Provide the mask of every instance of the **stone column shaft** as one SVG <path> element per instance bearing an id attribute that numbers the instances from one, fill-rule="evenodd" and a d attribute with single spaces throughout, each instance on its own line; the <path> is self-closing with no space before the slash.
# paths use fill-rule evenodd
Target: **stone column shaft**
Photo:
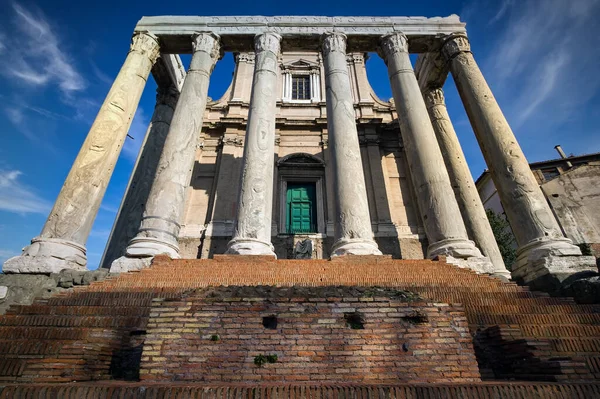
<path id="1" fill-rule="evenodd" d="M 429 242 L 428 257 L 439 255 L 448 255 L 457 259 L 481 258 L 481 253 L 469 239 L 458 207 L 435 135 L 409 56 L 407 37 L 399 33 L 393 33 L 382 37 L 381 49 L 387 65 L 405 150 L 424 225 Z M 490 272 L 491 264 L 488 260 L 486 265 L 481 265 L 477 268 L 470 266 L 479 271 Z"/>
<path id="2" fill-rule="evenodd" d="M 424 92 L 425 101 L 437 139 L 454 191 L 469 237 L 473 239 L 483 254 L 489 258 L 494 266 L 494 273 L 509 278 L 510 274 L 506 268 L 478 192 L 474 182 L 459 141 L 449 116 L 446 106 L 443 92 L 441 88 L 433 88 Z"/>
<path id="3" fill-rule="evenodd" d="M 159 54 L 159 45 L 156 37 L 146 32 L 139 32 L 133 36 L 130 50 L 125 61 L 95 119 L 53 207 L 39 237 L 35 237 L 21 256 L 10 259 L 4 265 L 3 272 L 58 272 L 63 269 L 72 269 L 85 270 L 87 261 L 85 253 L 85 245 L 136 110 L 151 69 Z"/>
<path id="4" fill-rule="evenodd" d="M 512 269 L 512 276 L 528 283 L 546 274 L 551 273 L 557 276 L 595 268 L 589 260 L 581 256 L 581 251 L 564 236 L 546 200 L 512 131 L 472 55 L 467 37 L 462 35 L 456 35 L 449 38 L 442 48 L 442 54 L 448 63 L 453 77 L 498 192 L 506 214 L 515 234 L 518 245 L 518 259 Z M 573 266 L 566 267 L 566 262 L 572 262 Z"/>
<path id="5" fill-rule="evenodd" d="M 155 108 L 137 159 L 126 191 L 110 236 L 102 262 L 101 267 L 109 268 L 114 260 L 123 255 L 129 241 L 137 235 L 153 181 L 157 172 L 159 159 L 165 143 L 179 95 L 179 90 L 172 85 L 168 87 L 158 87 L 157 92 Z"/>
<path id="6" fill-rule="evenodd" d="M 193 56 L 178 101 L 158 164 L 157 172 L 152 184 L 138 233 L 130 242 L 126 250 L 126 256 L 116 260 L 111 267 L 111 271 L 122 271 L 136 269 L 148 265 L 155 254 L 166 254 L 174 258 L 179 258 L 179 249 L 177 241 L 180 227 L 179 223 L 184 209 L 185 197 L 185 189 L 189 184 L 206 105 L 210 75 L 219 56 L 220 50 L 219 37 L 211 33 L 198 33 L 193 36 Z"/>
<path id="7" fill-rule="evenodd" d="M 350 255 L 382 255 L 373 237 L 357 130 L 355 114 L 346 58 L 346 36 L 340 33 L 326 33 L 323 38 L 322 48 L 324 59 L 326 91 L 327 119 L 330 152 L 332 159 L 334 193 L 336 211 L 335 216 L 335 240 L 331 252 L 332 256 Z"/>
<path id="8" fill-rule="evenodd" d="M 234 226 L 234 235 L 228 246 L 227 254 L 260 255 L 275 255 L 273 246 L 271 242 L 271 230 L 273 186 L 275 124 L 277 89 L 277 68 L 281 36 L 268 32 L 255 37 L 255 68 L 245 141 L 241 179 L 236 220 Z"/>

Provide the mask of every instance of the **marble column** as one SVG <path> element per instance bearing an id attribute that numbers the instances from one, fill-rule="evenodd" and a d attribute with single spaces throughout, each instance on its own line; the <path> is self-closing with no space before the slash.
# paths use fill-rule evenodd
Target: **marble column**
<path id="1" fill-rule="evenodd" d="M 5 273 L 55 273 L 63 269 L 86 270 L 87 257 L 85 245 L 136 110 L 151 69 L 159 54 L 158 38 L 148 32 L 138 32 L 133 36 L 130 50 L 125 61 L 95 119 L 53 207 L 39 237 L 32 238 L 31 245 L 25 248 L 22 255 L 7 260 L 2 268 Z"/>
<path id="2" fill-rule="evenodd" d="M 228 244 L 227 254 L 246 255 L 269 255 L 276 256 L 271 241 L 271 229 L 273 190 L 274 149 L 277 88 L 277 71 L 281 37 L 275 33 L 268 32 L 255 36 L 254 44 L 256 56 L 254 74 L 244 149 L 240 187 L 233 239 Z"/>
<path id="3" fill-rule="evenodd" d="M 513 278 L 525 283 L 540 282 L 540 289 L 543 284 L 540 279 L 556 279 L 560 281 L 578 271 L 597 270 L 593 257 L 581 257 L 581 251 L 569 239 L 565 238 L 547 202 L 511 129 L 471 53 L 468 38 L 463 35 L 453 35 L 448 38 L 442 48 L 442 54 L 449 67 L 498 192 L 506 214 L 515 234 L 519 247 L 516 261 L 511 270 Z M 547 277 L 548 273 L 555 277 Z"/>
<path id="4" fill-rule="evenodd" d="M 333 32 L 324 34 L 322 41 L 322 49 L 324 60 L 326 92 L 327 122 L 329 141 L 329 148 L 332 160 L 334 194 L 335 202 L 335 237 L 330 256 L 353 255 L 381 255 L 373 236 L 357 130 L 355 113 L 346 58 L 346 37 L 343 33 Z"/>
<path id="5" fill-rule="evenodd" d="M 429 114 L 445 164 L 469 237 L 473 239 L 484 255 L 488 257 L 494 266 L 493 274 L 510 279 L 510 273 L 506 268 L 478 192 L 474 182 L 459 141 L 451 121 L 446 107 L 443 90 L 439 88 L 429 88 L 423 94 Z"/>
<path id="6" fill-rule="evenodd" d="M 185 189 L 189 184 L 194 164 L 194 159 L 202 127 L 211 73 L 220 54 L 219 37 L 212 33 L 198 33 L 193 36 L 193 55 L 171 123 L 159 161 L 156 175 L 152 184 L 138 233 L 129 243 L 124 256 L 114 261 L 111 267 L 111 272 L 119 272 L 138 269 L 149 265 L 153 256 L 159 254 L 166 254 L 174 258 L 179 258 L 178 237 L 185 199 Z"/>
<path id="7" fill-rule="evenodd" d="M 441 152 L 437 142 L 433 127 L 409 57 L 407 37 L 400 33 L 392 33 L 381 38 L 381 51 L 387 66 L 398 116 L 404 147 L 423 222 L 429 242 L 428 257 L 432 258 L 438 255 L 447 255 L 455 260 L 466 259 L 470 262 L 464 265 L 480 272 L 491 272 L 493 267 L 489 259 L 483 257 L 472 241 L 470 241 L 455 198 Z"/>
<path id="8" fill-rule="evenodd" d="M 167 87 L 158 87 L 157 92 L 155 108 L 137 159 L 126 191 L 110 236 L 101 266 L 109 269 L 113 261 L 124 254 L 128 243 L 137 235 L 153 181 L 158 168 L 158 164 L 170 126 L 179 95 L 179 91 L 175 86 L 171 85 Z"/>

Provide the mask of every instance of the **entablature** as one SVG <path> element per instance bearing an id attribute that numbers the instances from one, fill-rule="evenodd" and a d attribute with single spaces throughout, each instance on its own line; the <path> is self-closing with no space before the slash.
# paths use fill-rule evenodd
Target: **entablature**
<path id="1" fill-rule="evenodd" d="M 159 37 L 161 44 L 161 53 L 192 53 L 191 35 L 197 32 L 212 32 L 221 36 L 221 43 L 223 51 L 253 51 L 253 40 L 255 35 L 268 31 L 277 33 L 282 36 L 281 51 L 310 50 L 318 50 L 320 46 L 320 38 L 324 33 L 335 31 L 344 33 L 348 36 L 347 52 L 367 52 L 376 50 L 381 36 L 393 32 L 402 32 L 407 36 L 409 43 L 409 51 L 416 53 L 426 52 L 438 46 L 445 36 L 454 33 L 466 33 L 465 25 L 456 14 L 445 17 L 334 17 L 304 16 L 216 16 L 212 17 L 200 16 L 163 16 L 143 17 L 136 26 L 135 32 L 149 32 Z"/>

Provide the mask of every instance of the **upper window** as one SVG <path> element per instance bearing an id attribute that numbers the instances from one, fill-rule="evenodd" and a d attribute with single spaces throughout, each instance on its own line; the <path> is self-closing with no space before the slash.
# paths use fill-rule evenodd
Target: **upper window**
<path id="1" fill-rule="evenodd" d="M 292 95 L 291 100 L 310 100 L 311 98 L 310 75 L 292 75 Z"/>
<path id="2" fill-rule="evenodd" d="M 320 94 L 321 87 L 320 78 L 320 66 L 318 62 L 310 61 L 299 59 L 281 65 L 282 71 L 282 101 L 289 103 L 306 104 L 317 103 L 321 101 Z"/>

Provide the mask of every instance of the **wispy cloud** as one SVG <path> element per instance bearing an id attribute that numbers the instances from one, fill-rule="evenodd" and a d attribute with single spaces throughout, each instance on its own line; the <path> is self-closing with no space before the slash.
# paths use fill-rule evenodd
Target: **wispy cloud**
<path id="1" fill-rule="evenodd" d="M 0 249 L 0 264 L 4 263 L 6 260 L 12 257 L 19 255 L 20 254 L 16 251 L 8 249 Z"/>
<path id="2" fill-rule="evenodd" d="M 483 66 L 488 73 L 488 78 L 495 88 L 500 97 L 510 98 L 509 106 L 507 110 L 517 128 L 525 124 L 539 121 L 555 124 L 569 120 L 600 88 L 600 76 L 597 72 L 597 66 L 600 62 L 600 53 L 596 48 L 595 40 L 590 40 L 590 28 L 597 25 L 597 19 L 600 12 L 600 0 L 532 0 L 520 2 L 504 0 L 490 21 L 504 23 L 496 42 Z"/>
<path id="3" fill-rule="evenodd" d="M 85 88 L 86 84 L 82 76 L 75 67 L 73 60 L 62 47 L 58 36 L 46 17 L 39 9 L 28 9 L 17 3 L 13 3 L 13 21 L 15 28 L 11 33 L 11 41 L 4 41 L 2 53 L 5 59 L 2 63 L 2 73 L 10 77 L 15 78 L 23 84 L 36 87 L 38 86 L 57 85 L 63 94 L 67 95 Z M 1 32 L 0 36 L 7 36 L 7 32 Z"/>
<path id="4" fill-rule="evenodd" d="M 99 81 L 106 85 L 110 87 L 112 85 L 113 81 L 111 78 L 99 69 L 95 62 L 91 61 L 90 60 L 90 64 L 95 75 Z"/>
<path id="5" fill-rule="evenodd" d="M 15 170 L 0 170 L 0 210 L 21 214 L 32 213 L 47 214 L 50 210 L 51 204 L 40 196 L 32 189 L 18 180 L 22 172 Z"/>

